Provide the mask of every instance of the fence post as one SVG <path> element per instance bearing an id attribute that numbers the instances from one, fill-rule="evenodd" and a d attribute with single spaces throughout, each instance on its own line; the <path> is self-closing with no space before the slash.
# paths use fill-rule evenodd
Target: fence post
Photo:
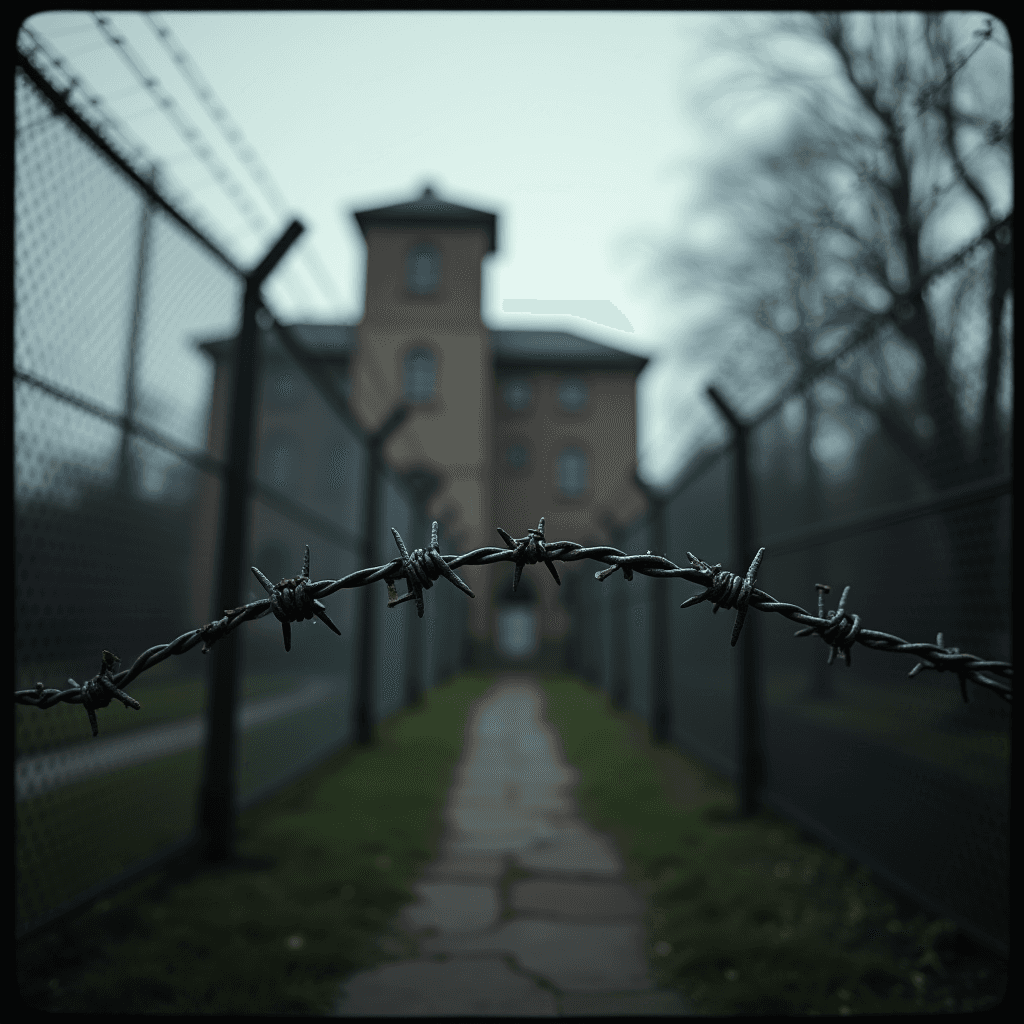
<path id="1" fill-rule="evenodd" d="M 219 575 L 214 613 L 216 617 L 242 603 L 242 565 L 248 541 L 250 473 L 253 442 L 255 388 L 259 373 L 259 350 L 257 312 L 262 307 L 261 285 L 304 229 L 302 224 L 294 220 L 260 263 L 246 278 L 241 327 L 234 353 L 225 487 L 220 524 L 219 551 Z M 199 812 L 199 823 L 207 859 L 218 862 L 233 855 L 235 807 L 234 776 L 236 744 L 236 716 L 239 652 L 239 633 L 235 630 L 221 638 L 212 649 L 208 722 Z"/>
<path id="2" fill-rule="evenodd" d="M 355 706 L 355 736 L 358 744 L 367 745 L 373 741 L 372 708 L 376 631 L 375 606 L 371 599 L 372 585 L 361 587 L 357 632 L 359 647 L 357 661 L 357 692 Z M 386 441 L 407 417 L 410 408 L 404 403 L 394 409 L 378 430 L 366 436 L 367 452 L 364 495 L 362 565 L 367 568 L 375 565 L 376 537 L 379 514 L 378 500 L 382 470 L 382 449 Z"/>
<path id="3" fill-rule="evenodd" d="M 628 692 L 629 688 L 628 669 L 628 606 L 626 589 L 627 584 L 622 574 L 618 573 L 609 579 L 614 585 L 612 596 L 612 615 L 614 627 L 612 631 L 611 702 L 616 709 L 623 711 L 628 707 Z M 625 529 L 609 528 L 611 545 L 621 550 L 625 550 Z"/>
<path id="4" fill-rule="evenodd" d="M 667 606 L 669 598 L 668 580 L 654 577 L 651 584 L 652 598 L 652 648 L 651 671 L 652 694 L 651 717 L 651 734 L 656 743 L 668 742 L 671 730 L 670 683 L 668 672 L 668 639 Z M 665 510 L 666 498 L 641 479 L 634 468 L 635 482 L 647 499 L 653 553 L 667 558 L 666 545 Z"/>
<path id="5" fill-rule="evenodd" d="M 139 222 L 139 235 L 132 314 L 129 330 L 124 419 L 121 438 L 117 487 L 122 494 L 130 494 L 133 478 L 130 453 L 131 433 L 137 405 L 136 383 L 137 379 L 137 354 L 142 326 L 145 292 L 145 284 L 151 240 L 151 227 L 155 204 L 151 195 L 145 192 Z M 150 186 L 155 186 L 155 171 L 151 171 L 148 180 Z"/>
<path id="6" fill-rule="evenodd" d="M 402 473 L 402 478 L 413 499 L 412 527 L 414 534 L 407 542 L 410 551 L 419 546 L 426 547 L 429 542 L 430 522 L 427 509 L 430 497 L 440 485 L 440 478 L 429 470 L 415 469 Z M 424 687 L 424 676 L 425 645 L 423 641 L 423 622 L 418 613 L 414 615 L 407 611 L 410 619 L 407 638 L 407 662 L 405 684 L 405 706 L 412 707 L 420 703 Z M 416 542 L 423 536 L 422 546 Z"/>
<path id="7" fill-rule="evenodd" d="M 764 771 L 764 760 L 761 731 L 760 701 L 761 695 L 757 616 L 747 614 L 739 641 L 740 653 L 737 682 L 738 768 L 738 808 L 740 817 L 748 817 L 756 813 L 760 805 L 760 792 Z M 732 430 L 735 450 L 734 507 L 733 528 L 735 557 L 740 559 L 735 571 L 743 574 L 755 555 L 753 536 L 753 497 L 749 467 L 749 429 L 738 417 L 713 386 L 706 389 Z"/>

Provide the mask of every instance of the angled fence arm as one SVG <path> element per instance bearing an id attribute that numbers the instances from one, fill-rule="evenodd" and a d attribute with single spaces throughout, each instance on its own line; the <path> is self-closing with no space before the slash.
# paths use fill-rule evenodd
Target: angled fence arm
<path id="1" fill-rule="evenodd" d="M 144 192 L 140 212 L 138 248 L 137 248 L 132 312 L 129 330 L 126 375 L 124 420 L 121 432 L 117 488 L 124 494 L 130 494 L 133 482 L 130 439 L 134 428 L 137 404 L 138 351 L 144 315 L 145 299 L 145 289 L 151 245 L 153 215 L 156 207 L 150 195 Z M 149 178 L 150 185 L 155 184 L 155 176 L 151 171 Z"/>
<path id="2" fill-rule="evenodd" d="M 219 531 L 219 573 L 214 614 L 233 609 L 241 604 L 243 561 L 248 542 L 250 485 L 257 383 L 259 379 L 259 350 L 257 313 L 261 307 L 261 285 L 304 229 L 298 221 L 293 221 L 260 263 L 246 278 L 240 331 L 231 366 L 231 396 L 226 473 Z M 215 862 L 231 858 L 233 852 L 235 807 L 234 775 L 236 744 L 236 715 L 240 648 L 237 632 L 226 635 L 213 649 L 203 776 L 199 800 L 199 824 L 207 859 Z"/>

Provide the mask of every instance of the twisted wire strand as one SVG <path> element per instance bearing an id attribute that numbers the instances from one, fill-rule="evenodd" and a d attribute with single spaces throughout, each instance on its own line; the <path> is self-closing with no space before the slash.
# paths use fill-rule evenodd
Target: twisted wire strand
<path id="1" fill-rule="evenodd" d="M 829 666 L 841 651 L 847 666 L 851 666 L 851 647 L 856 643 L 875 650 L 916 655 L 921 660 L 908 672 L 911 678 L 926 669 L 956 673 L 964 701 L 968 700 L 966 682 L 991 690 L 1009 703 L 1012 699 L 1012 663 L 986 659 L 944 645 L 941 631 L 935 643 L 911 643 L 893 635 L 864 628 L 859 616 L 845 610 L 850 587 L 844 588 L 837 609 L 826 614 L 823 595 L 831 588 L 818 583 L 818 615 L 792 603 L 783 602 L 753 586 L 765 549 L 760 549 L 743 577 L 687 553 L 690 565 L 682 568 L 665 557 L 650 553 L 632 555 L 607 545 L 585 547 L 573 541 L 546 541 L 543 516 L 536 529 L 530 529 L 524 538 L 513 538 L 499 526 L 506 547 L 483 547 L 453 556 L 440 553 L 437 522 L 432 523 L 430 546 L 409 551 L 397 530 L 391 529 L 401 556 L 382 565 L 360 569 L 338 580 L 310 581 L 310 552 L 307 544 L 302 571 L 295 577 L 274 584 L 255 566 L 250 569 L 270 596 L 228 611 L 220 618 L 184 634 L 168 644 L 153 646 L 140 654 L 130 668 L 115 673 L 118 657 L 104 650 L 99 673 L 81 685 L 69 678 L 69 689 L 46 688 L 38 681 L 32 689 L 14 691 L 15 702 L 45 709 L 60 703 L 81 703 L 86 708 L 94 737 L 99 733 L 94 711 L 116 700 L 138 711 L 142 706 L 123 691 L 138 675 L 169 657 L 183 654 L 202 642 L 202 654 L 243 623 L 272 614 L 282 623 L 285 651 L 291 650 L 290 623 L 317 617 L 340 636 L 320 599 L 339 591 L 386 581 L 389 608 L 414 600 L 420 617 L 424 610 L 423 592 L 443 576 L 471 598 L 476 595 L 454 571 L 463 565 L 485 565 L 508 561 L 515 564 L 514 589 L 518 586 L 524 566 L 543 562 L 559 585 L 561 581 L 553 563 L 594 560 L 607 566 L 593 575 L 601 582 L 620 569 L 628 582 L 635 572 L 654 578 L 678 578 L 705 588 L 682 603 L 681 609 L 709 600 L 714 614 L 721 608 L 737 611 L 730 645 L 736 646 L 748 609 L 778 613 L 802 626 L 794 636 L 818 635 L 830 649 Z M 399 578 L 406 581 L 407 592 L 399 597 L 394 584 Z"/>

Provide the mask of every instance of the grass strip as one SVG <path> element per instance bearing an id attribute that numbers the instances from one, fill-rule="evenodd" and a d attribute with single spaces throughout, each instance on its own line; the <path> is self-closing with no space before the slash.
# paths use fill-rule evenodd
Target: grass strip
<path id="1" fill-rule="evenodd" d="M 108 708 L 98 710 L 99 736 L 102 741 L 115 736 L 179 722 L 203 714 L 206 707 L 206 681 L 202 674 L 180 674 L 172 662 L 162 662 L 133 682 L 126 691 L 143 706 L 139 711 L 126 708 L 115 699 Z M 25 757 L 73 746 L 95 743 L 86 713 L 80 705 L 60 703 L 44 710 L 30 705 L 15 705 L 15 748 L 17 757 Z M 302 676 L 245 672 L 241 681 L 241 699 L 243 703 L 255 701 L 302 687 Z M 30 689 L 32 684 L 24 684 L 21 689 Z"/>
<path id="2" fill-rule="evenodd" d="M 294 785 L 238 818 L 237 860 L 221 867 L 194 865 L 158 873 L 97 904 L 55 929 L 19 942 L 16 953 L 19 991 L 26 1004 L 49 1012 L 301 1015 L 330 1013 L 344 976 L 392 957 L 385 932 L 399 909 L 414 898 L 410 885 L 435 852 L 445 801 L 462 748 L 468 709 L 492 682 L 489 676 L 467 672 L 425 694 L 420 708 L 405 710 L 378 726 L 374 746 L 346 748 Z"/>
<path id="3" fill-rule="evenodd" d="M 657 983 L 678 990 L 700 1014 L 828 1014 L 965 1012 L 996 1007 L 1005 993 L 1007 964 L 960 933 L 952 922 L 928 916 L 874 882 L 867 871 L 822 846 L 767 810 L 748 820 L 736 819 L 733 788 L 672 747 L 651 745 L 646 725 L 635 715 L 614 710 L 606 695 L 569 676 L 546 676 L 547 716 L 562 737 L 567 759 L 581 772 L 577 798 L 587 820 L 616 839 L 633 880 L 647 897 L 649 954 Z"/>

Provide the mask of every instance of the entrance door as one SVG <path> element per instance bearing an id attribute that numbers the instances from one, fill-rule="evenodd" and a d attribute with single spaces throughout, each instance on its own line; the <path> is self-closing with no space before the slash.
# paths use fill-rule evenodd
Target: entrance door
<path id="1" fill-rule="evenodd" d="M 513 658 L 525 658 L 535 653 L 537 646 L 537 617 L 535 602 L 506 602 L 499 607 L 497 619 L 498 645 L 502 655 Z"/>

